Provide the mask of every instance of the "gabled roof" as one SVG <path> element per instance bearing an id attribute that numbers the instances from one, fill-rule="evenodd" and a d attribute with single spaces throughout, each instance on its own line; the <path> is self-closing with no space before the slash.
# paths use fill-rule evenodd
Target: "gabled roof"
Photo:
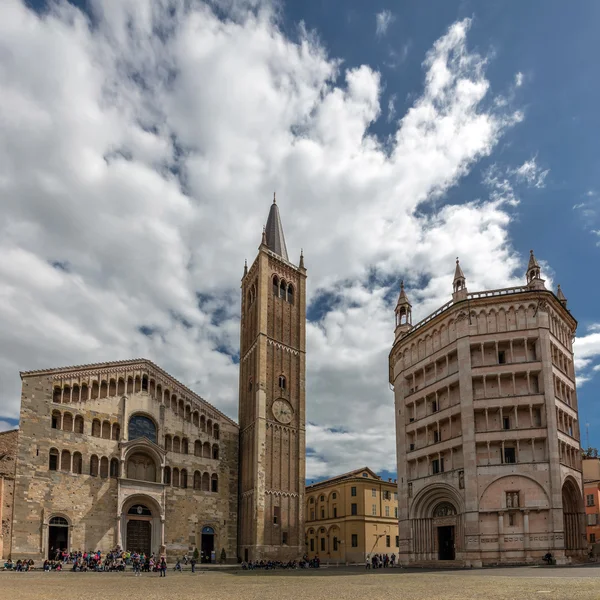
<path id="1" fill-rule="evenodd" d="M 362 473 L 367 472 L 371 478 L 382 482 L 382 478 L 379 476 L 368 467 L 364 467 L 340 475 L 317 482 L 306 487 L 306 489 L 336 482 L 347 479 L 362 478 Z"/>
<path id="2" fill-rule="evenodd" d="M 276 205 L 275 196 L 270 209 L 265 229 L 266 233 L 266 243 L 269 249 L 289 262 L 284 236 L 283 229 L 277 204 Z"/>
<path id="3" fill-rule="evenodd" d="M 105 369 L 129 367 L 134 368 L 153 370 L 167 380 L 183 389 L 186 394 L 193 400 L 205 406 L 216 413 L 235 427 L 240 427 L 235 421 L 227 416 L 195 392 L 172 376 L 153 362 L 144 358 L 136 359 L 94 363 L 56 368 L 25 371 L 20 372 L 21 379 L 31 376 L 50 375 L 70 375 L 77 376 L 77 371 L 91 371 Z"/>

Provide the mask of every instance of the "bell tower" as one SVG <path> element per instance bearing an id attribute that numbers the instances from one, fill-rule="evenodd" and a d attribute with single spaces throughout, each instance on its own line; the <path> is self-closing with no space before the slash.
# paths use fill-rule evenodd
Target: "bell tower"
<path id="1" fill-rule="evenodd" d="M 239 482 L 239 557 L 245 561 L 266 559 L 289 560 L 298 558 L 304 554 L 305 418 L 305 374 L 306 272 L 302 253 L 297 267 L 289 261 L 278 207 L 274 196 L 257 256 L 250 268 L 245 267 L 241 285 L 241 305 L 239 411 L 240 439 Z"/>

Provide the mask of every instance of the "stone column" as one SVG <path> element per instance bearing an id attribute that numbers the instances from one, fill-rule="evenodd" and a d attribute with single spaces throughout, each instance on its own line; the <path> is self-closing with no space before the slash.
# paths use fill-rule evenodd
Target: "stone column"
<path id="1" fill-rule="evenodd" d="M 498 542 L 500 554 L 500 562 L 504 562 L 504 518 L 503 520 L 504 515 L 504 511 L 498 511 Z"/>

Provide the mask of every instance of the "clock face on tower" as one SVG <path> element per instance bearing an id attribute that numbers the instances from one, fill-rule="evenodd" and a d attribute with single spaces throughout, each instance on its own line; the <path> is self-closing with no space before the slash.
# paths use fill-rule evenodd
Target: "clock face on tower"
<path id="1" fill-rule="evenodd" d="M 272 409 L 272 413 L 276 420 L 283 424 L 288 424 L 291 422 L 293 415 L 293 410 L 289 402 L 283 399 L 278 399 L 273 402 Z"/>

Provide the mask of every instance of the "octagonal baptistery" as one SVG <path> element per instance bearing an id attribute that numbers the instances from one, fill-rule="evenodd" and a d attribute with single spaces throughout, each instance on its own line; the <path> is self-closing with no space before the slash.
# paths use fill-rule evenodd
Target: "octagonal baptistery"
<path id="1" fill-rule="evenodd" d="M 126 550 L 165 553 L 172 558 L 198 550 L 206 561 L 220 557 L 223 548 L 228 560 L 236 561 L 237 525 L 238 425 L 150 361 L 141 359 L 21 373 L 22 393 L 15 496 L 12 542 L 12 557 L 38 560 L 55 555 L 57 550 L 78 551 L 100 550 L 105 552 L 118 546 Z"/>
<path id="2" fill-rule="evenodd" d="M 577 323 L 567 308 L 567 301 L 559 286 L 556 294 L 546 288 L 532 251 L 529 261 L 526 286 L 469 293 L 464 275 L 457 259 L 452 300 L 417 324 L 412 325 L 412 308 L 402 284 L 396 311 L 395 343 L 390 354 L 390 379 L 395 396 L 399 513 L 399 559 L 404 564 L 444 564 L 452 560 L 469 567 L 489 564 L 538 562 L 549 551 L 560 565 L 582 555 L 586 547 L 578 413 L 572 345 Z"/>

